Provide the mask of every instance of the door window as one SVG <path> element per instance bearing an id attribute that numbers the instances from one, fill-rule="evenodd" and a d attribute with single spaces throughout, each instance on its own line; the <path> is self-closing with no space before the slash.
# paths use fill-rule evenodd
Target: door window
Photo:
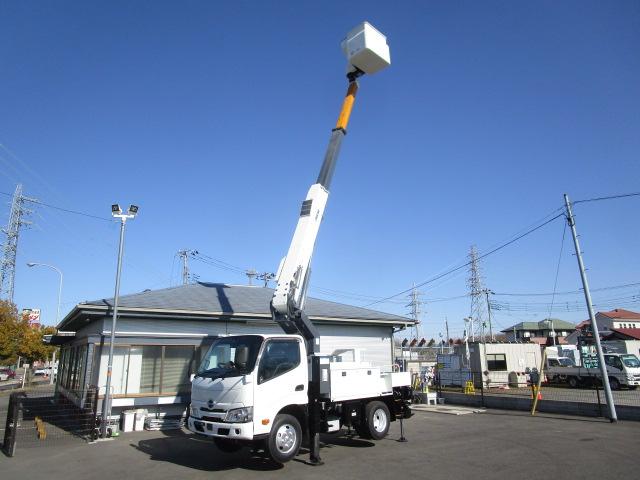
<path id="1" fill-rule="evenodd" d="M 298 340 L 271 340 L 266 345 L 260 363 L 258 373 L 258 384 L 263 383 L 269 380 L 292 370 L 300 364 L 300 348 Z"/>

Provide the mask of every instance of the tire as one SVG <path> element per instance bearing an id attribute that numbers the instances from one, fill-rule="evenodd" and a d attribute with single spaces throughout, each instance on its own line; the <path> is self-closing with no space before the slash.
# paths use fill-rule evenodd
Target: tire
<path id="1" fill-rule="evenodd" d="M 617 378 L 613 377 L 609 377 L 609 381 L 611 389 L 614 390 L 620 390 L 620 383 Z"/>
<path id="2" fill-rule="evenodd" d="M 579 383 L 577 378 L 573 376 L 570 376 L 567 381 L 568 385 L 572 388 L 577 388 Z"/>
<path id="3" fill-rule="evenodd" d="M 213 438 L 214 443 L 219 450 L 224 453 L 232 453 L 236 452 L 242 448 L 242 445 L 237 441 L 229 439 L 217 437 Z"/>
<path id="4" fill-rule="evenodd" d="M 386 404 L 380 401 L 371 401 L 366 405 L 364 423 L 357 427 L 356 430 L 361 437 L 369 439 L 379 440 L 383 438 L 388 434 L 391 418 L 389 410 Z"/>
<path id="5" fill-rule="evenodd" d="M 285 414 L 280 414 L 276 416 L 269 436 L 266 443 L 266 453 L 274 462 L 282 464 L 292 460 L 298 453 L 302 439 L 302 428 L 297 418 L 291 415 Z"/>

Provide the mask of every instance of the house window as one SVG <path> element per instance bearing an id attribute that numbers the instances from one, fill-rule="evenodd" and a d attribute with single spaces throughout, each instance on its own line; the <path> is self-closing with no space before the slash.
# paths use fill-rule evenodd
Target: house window
<path id="1" fill-rule="evenodd" d="M 162 376 L 162 392 L 180 392 L 189 391 L 190 382 L 189 377 L 192 368 L 194 353 L 194 348 L 191 346 L 165 346 L 163 361 Z"/>
<path id="2" fill-rule="evenodd" d="M 130 346 L 115 346 L 112 373 L 112 394 L 117 395 L 134 395 L 147 394 L 152 395 L 185 393 L 190 391 L 190 375 L 194 370 L 194 357 L 197 347 L 188 345 L 134 345 Z M 99 385 L 104 386 L 106 382 L 106 374 L 108 359 L 108 349 L 104 349 L 101 360 Z M 78 373 L 83 375 L 83 370 Z"/>
<path id="3" fill-rule="evenodd" d="M 488 371 L 506 371 L 507 369 L 506 354 L 486 354 L 487 363 L 487 367 Z"/>
<path id="4" fill-rule="evenodd" d="M 131 348 L 141 349 L 141 367 L 139 393 L 160 393 L 161 364 L 162 360 L 162 346 L 144 346 L 140 347 L 133 347 Z"/>

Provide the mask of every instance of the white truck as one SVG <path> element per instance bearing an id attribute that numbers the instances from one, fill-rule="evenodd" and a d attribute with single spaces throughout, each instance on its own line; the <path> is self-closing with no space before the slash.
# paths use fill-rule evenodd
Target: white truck
<path id="1" fill-rule="evenodd" d="M 391 64 L 386 37 L 365 21 L 350 32 L 342 45 L 349 62 L 347 71 L 348 89 L 336 126 L 332 131 L 328 148 L 317 180 L 310 188 L 301 208 L 296 228 L 286 256 L 281 263 L 278 273 L 278 281 L 270 305 L 273 320 L 284 330 L 283 335 L 244 335 L 220 337 L 211 345 L 196 376 L 193 380 L 188 425 L 189 431 L 212 438 L 221 451 L 234 451 L 246 444 L 261 446 L 274 461 L 284 463 L 297 456 L 304 435 L 309 437 L 310 463 L 321 464 L 318 435 L 322 432 L 337 432 L 344 425 L 352 427 L 364 438 L 381 439 L 388 433 L 389 422 L 411 416 L 410 403 L 412 396 L 409 372 L 382 372 L 379 368 L 360 361 L 355 350 L 349 359 L 342 351 L 331 355 L 320 355 L 320 334 L 304 312 L 312 255 L 329 194 L 329 187 L 358 87 L 357 77 L 374 73 Z"/>
<path id="2" fill-rule="evenodd" d="M 548 381 L 552 383 L 565 383 L 574 388 L 585 385 L 591 385 L 602 380 L 602 374 L 595 357 L 588 362 L 589 367 L 583 366 L 576 366 L 574 362 L 568 358 L 562 357 L 548 357 L 546 361 L 545 372 Z M 611 389 L 616 390 L 624 387 L 634 390 L 640 383 L 640 361 L 634 354 L 621 354 L 605 353 L 604 357 Z"/>

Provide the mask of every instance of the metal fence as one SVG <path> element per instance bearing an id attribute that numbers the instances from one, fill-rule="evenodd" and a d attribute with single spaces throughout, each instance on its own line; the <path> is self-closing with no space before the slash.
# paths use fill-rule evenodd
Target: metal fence
<path id="1" fill-rule="evenodd" d="M 93 387 L 80 391 L 71 391 L 67 392 L 57 391 L 52 385 L 11 393 L 0 398 L 0 418 L 4 428 L 2 432 L 3 450 L 9 457 L 14 455 L 16 448 L 30 448 L 92 439 L 95 433 L 96 423 L 97 389 Z"/>
<path id="2" fill-rule="evenodd" d="M 533 399 L 537 382 L 537 373 L 516 374 L 512 372 L 472 372 L 465 369 L 458 372 L 437 372 L 433 382 L 433 387 L 439 392 L 455 392 L 470 395 L 479 395 L 484 401 L 484 396 L 517 397 Z M 584 375 L 579 378 L 571 377 L 549 379 L 545 374 L 540 390 L 537 394 L 539 401 L 550 400 L 559 402 L 597 404 L 601 410 L 607 407 L 601 379 L 596 374 Z M 629 383 L 637 383 L 640 379 L 633 379 L 624 374 L 617 374 L 609 373 L 609 380 L 612 387 L 614 404 L 635 407 L 640 407 L 640 388 Z M 425 384 L 421 384 L 418 388 L 424 388 Z"/>

